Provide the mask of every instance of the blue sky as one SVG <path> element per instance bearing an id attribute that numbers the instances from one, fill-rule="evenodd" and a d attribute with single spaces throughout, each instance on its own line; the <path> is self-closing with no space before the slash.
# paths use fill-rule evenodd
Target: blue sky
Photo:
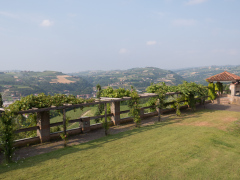
<path id="1" fill-rule="evenodd" d="M 127 69 L 137 67 L 141 67 L 152 66 L 164 69 L 173 69 L 189 67 L 217 65 L 240 65 L 240 0 L 234 0 L 112 0 L 43 0 L 39 1 L 25 0 L 0 0 L 0 70 L 30 70 L 37 71 L 52 70 L 66 72 L 74 72 L 90 70 L 104 70 Z"/>

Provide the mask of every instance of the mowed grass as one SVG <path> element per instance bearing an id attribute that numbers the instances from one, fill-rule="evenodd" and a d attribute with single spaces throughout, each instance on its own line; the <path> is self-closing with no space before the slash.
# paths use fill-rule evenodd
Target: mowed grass
<path id="1" fill-rule="evenodd" d="M 181 118 L 174 115 L 169 115 L 163 118 L 164 122 L 157 123 L 153 125 L 143 127 L 112 135 L 82 144 L 61 149 L 48 153 L 25 159 L 24 161 L 0 166 L 0 179 L 239 179 L 240 173 L 240 136 L 234 130 L 238 121 L 240 116 L 240 112 L 200 110 L 195 113 L 189 112 L 184 112 Z"/>

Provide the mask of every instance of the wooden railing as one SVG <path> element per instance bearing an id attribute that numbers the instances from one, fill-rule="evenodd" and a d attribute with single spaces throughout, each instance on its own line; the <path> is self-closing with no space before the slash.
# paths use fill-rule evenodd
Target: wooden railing
<path id="1" fill-rule="evenodd" d="M 70 135 L 88 132 L 96 129 L 103 128 L 101 123 L 90 125 L 90 120 L 94 120 L 94 119 L 111 117 L 110 125 L 118 125 L 129 121 L 133 121 L 133 117 L 122 118 L 121 120 L 120 115 L 126 113 L 127 113 L 131 110 L 120 111 L 120 101 L 126 101 L 131 99 L 130 97 L 118 98 L 106 98 L 104 97 L 99 100 L 94 101 L 96 102 L 82 104 L 72 105 L 68 104 L 63 106 L 57 107 L 42 108 L 40 109 L 35 108 L 28 110 L 24 111 L 20 111 L 19 114 L 33 113 L 37 113 L 37 126 L 20 129 L 16 130 L 15 133 L 19 133 L 31 131 L 37 131 L 37 137 L 20 140 L 16 140 L 15 146 L 22 146 L 33 143 L 43 143 L 51 140 L 52 139 L 59 138 L 61 133 L 65 131 Z M 83 107 L 96 105 L 99 104 L 105 104 L 105 108 L 107 103 L 110 103 L 111 107 L 111 113 L 107 114 L 105 109 L 105 115 L 103 115 L 88 117 L 80 117 L 77 119 L 69 120 L 68 123 L 74 123 L 79 122 L 79 127 L 74 129 L 66 130 L 66 109 Z M 156 105 L 152 106 L 142 107 L 140 113 L 141 119 L 148 117 L 157 115 L 160 121 L 160 115 L 166 112 L 173 111 L 175 109 L 158 109 Z M 63 110 L 63 122 L 50 123 L 50 116 L 48 112 L 52 110 Z M 52 133 L 50 133 L 50 128 L 55 126 L 59 126 L 63 124 L 63 131 Z M 158 95 L 151 93 L 147 93 L 143 94 L 139 94 L 140 98 L 158 97 Z M 156 108 L 155 112 L 144 114 L 144 110 L 151 108 Z M 167 93 L 166 95 L 171 96 L 169 95 L 181 94 L 179 93 Z M 166 103 L 169 105 L 174 104 L 176 101 Z M 202 100 L 207 98 L 205 97 L 202 99 L 197 97 L 196 100 Z M 187 106 L 184 106 L 180 108 L 187 108 Z M 186 102 L 185 100 L 180 102 Z"/>

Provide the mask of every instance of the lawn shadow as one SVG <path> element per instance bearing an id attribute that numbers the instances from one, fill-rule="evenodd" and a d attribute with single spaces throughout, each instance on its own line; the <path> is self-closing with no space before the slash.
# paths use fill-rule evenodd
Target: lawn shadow
<path id="1" fill-rule="evenodd" d="M 208 106 L 207 105 L 205 110 L 202 106 L 197 106 L 197 110 L 193 111 L 189 109 L 183 110 L 181 110 L 182 114 L 181 118 L 172 113 L 171 114 L 167 114 L 162 116 L 162 121 L 157 123 L 157 117 L 153 117 L 152 119 L 154 123 L 150 125 L 144 126 L 144 124 L 147 124 L 147 119 L 142 121 L 143 127 L 138 128 L 134 128 L 126 131 L 115 134 L 110 135 L 105 137 L 103 132 L 105 131 L 103 130 L 102 129 L 102 134 L 99 136 L 100 138 L 81 143 L 81 144 L 70 146 L 69 147 L 55 150 L 48 153 L 38 155 L 38 156 L 26 158 L 25 160 L 18 161 L 9 165 L 13 167 L 11 168 L 5 167 L 7 166 L 2 166 L 0 173 L 8 172 L 8 171 L 36 166 L 40 163 L 44 162 L 44 161 L 53 159 L 57 159 L 61 158 L 61 157 L 69 154 L 83 151 L 97 148 L 101 147 L 106 143 L 112 142 L 120 139 L 123 138 L 129 137 L 133 135 L 148 131 L 154 129 L 160 128 L 165 126 L 177 123 L 179 123 L 184 120 L 190 118 L 194 117 L 196 118 L 207 112 L 214 112 L 219 110 L 208 108 Z M 62 145 L 62 142 L 58 142 L 60 143 L 55 145 L 51 147 L 52 151 L 56 146 Z M 77 136 L 72 142 L 79 142 L 79 140 Z M 83 138 L 84 135 L 79 135 Z M 24 166 L 18 165 L 22 163 L 22 164 Z M 44 151 L 44 148 L 42 148 L 42 151 Z M 94 133 L 98 133 L 100 132 L 96 132 Z M 48 148 L 50 147 L 45 147 Z"/>
<path id="2" fill-rule="evenodd" d="M 105 144 L 108 143 L 124 138 L 154 129 L 155 129 L 172 124 L 177 122 L 166 121 L 162 121 L 164 122 L 155 123 L 151 125 L 145 126 L 138 128 L 133 128 L 133 129 L 118 133 L 119 134 L 114 134 L 106 136 L 87 142 L 77 145 L 75 145 L 60 149 L 47 153 L 27 158 L 24 160 L 17 161 L 13 163 L 12 163 L 8 165 L 13 167 L 9 168 L 5 166 L 2 166 L 0 173 L 2 173 L 14 170 L 27 168 L 29 167 L 36 166 L 41 163 L 48 160 L 55 159 L 59 159 L 63 156 L 73 153 L 89 150 L 101 147 Z M 53 147 L 50 148 L 54 148 L 54 145 Z"/>

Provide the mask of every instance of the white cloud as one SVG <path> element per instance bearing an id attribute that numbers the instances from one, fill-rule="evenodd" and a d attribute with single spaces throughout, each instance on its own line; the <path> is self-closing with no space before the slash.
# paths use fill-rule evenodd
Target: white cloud
<path id="1" fill-rule="evenodd" d="M 146 45 L 154 45 L 158 43 L 155 41 L 148 41 L 147 40 Z"/>
<path id="2" fill-rule="evenodd" d="M 194 5 L 203 3 L 209 0 L 188 0 L 190 1 L 186 2 L 186 5 Z"/>
<path id="3" fill-rule="evenodd" d="M 119 51 L 120 54 L 124 54 L 128 52 L 126 48 L 121 48 Z"/>
<path id="4" fill-rule="evenodd" d="M 39 25 L 44 27 L 48 27 L 52 25 L 53 25 L 53 21 L 52 23 L 51 21 L 46 19 L 47 20 L 43 20 L 41 24 Z"/>
<path id="5" fill-rule="evenodd" d="M 174 21 L 173 20 L 173 24 L 177 26 L 191 26 L 196 24 L 196 21 L 193 19 L 178 19 Z"/>

